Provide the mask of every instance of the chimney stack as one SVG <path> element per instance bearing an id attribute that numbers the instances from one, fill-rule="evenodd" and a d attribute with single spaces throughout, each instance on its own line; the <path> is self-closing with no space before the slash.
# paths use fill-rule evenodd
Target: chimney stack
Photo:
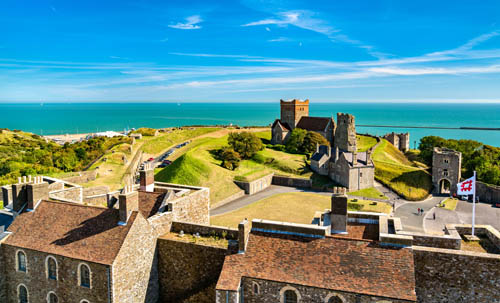
<path id="1" fill-rule="evenodd" d="M 152 163 L 147 163 L 144 165 L 144 169 L 139 172 L 140 174 L 140 190 L 144 191 L 153 192 L 154 190 L 154 169 Z"/>
<path id="2" fill-rule="evenodd" d="M 4 207 L 4 209 L 7 205 L 12 203 L 12 186 L 10 185 L 4 185 L 6 186 L 2 186 L 2 192 Z"/>
<path id="3" fill-rule="evenodd" d="M 48 182 L 44 182 L 42 176 L 38 176 L 33 178 L 33 182 L 26 184 L 27 196 L 27 210 L 34 210 L 37 204 L 40 200 L 49 198 L 49 186 Z M 28 179 L 31 181 L 31 175 Z"/>
<path id="4" fill-rule="evenodd" d="M 251 230 L 251 223 L 245 218 L 238 226 L 238 235 L 239 253 L 243 253 L 246 251 L 247 241 L 248 243 L 249 234 Z"/>
<path id="5" fill-rule="evenodd" d="M 129 184 L 124 187 L 122 191 L 119 195 L 119 213 L 120 225 L 126 225 L 130 216 L 133 211 L 139 211 L 139 196 L 137 191 L 134 191 L 132 185 Z"/>
<path id="6" fill-rule="evenodd" d="M 339 150 L 338 146 L 335 146 L 335 155 L 334 162 L 337 162 L 339 158 Z"/>
<path id="7" fill-rule="evenodd" d="M 353 152 L 352 155 L 352 164 L 354 167 L 357 163 L 357 152 Z"/>
<path id="8" fill-rule="evenodd" d="M 319 147 L 320 147 L 319 143 L 316 143 L 316 153 L 320 152 L 319 151 Z"/>
<path id="9" fill-rule="evenodd" d="M 369 165 L 371 161 L 371 151 L 372 153 L 371 149 L 367 151 L 366 154 L 366 165 Z"/>
<path id="10" fill-rule="evenodd" d="M 18 212 L 20 211 L 27 202 L 27 183 L 26 176 L 22 177 L 18 177 L 18 183 L 14 184 L 12 184 L 12 192 L 13 208 L 12 206 L 13 211 Z"/>
<path id="11" fill-rule="evenodd" d="M 331 211 L 330 215 L 331 229 L 331 234 L 347 234 L 347 219 L 348 217 L 347 212 L 347 208 L 348 198 L 346 194 L 346 188 L 340 187 L 334 187 L 334 193 L 331 199 Z"/>

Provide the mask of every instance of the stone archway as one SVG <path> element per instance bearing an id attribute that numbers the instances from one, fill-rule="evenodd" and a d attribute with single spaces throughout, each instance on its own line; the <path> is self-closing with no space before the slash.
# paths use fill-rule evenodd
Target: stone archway
<path id="1" fill-rule="evenodd" d="M 447 179 L 441 179 L 439 182 L 439 193 L 442 194 L 450 194 L 451 192 L 451 182 Z"/>

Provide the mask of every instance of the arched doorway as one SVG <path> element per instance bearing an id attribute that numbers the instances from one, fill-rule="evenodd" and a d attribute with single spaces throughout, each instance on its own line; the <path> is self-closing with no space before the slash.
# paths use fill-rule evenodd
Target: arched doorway
<path id="1" fill-rule="evenodd" d="M 450 181 L 446 179 L 443 179 L 439 181 L 439 193 L 442 194 L 449 194 L 451 190 L 451 185 Z"/>

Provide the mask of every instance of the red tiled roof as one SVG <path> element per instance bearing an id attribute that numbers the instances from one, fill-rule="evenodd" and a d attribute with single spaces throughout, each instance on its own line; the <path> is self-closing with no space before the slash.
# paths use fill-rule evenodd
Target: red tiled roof
<path id="1" fill-rule="evenodd" d="M 413 257 L 410 248 L 389 248 L 379 246 L 376 242 L 328 237 L 321 239 L 303 238 L 290 236 L 258 233 L 252 232 L 249 237 L 246 253 L 231 255 L 226 257 L 216 288 L 220 290 L 237 290 L 242 277 L 247 277 L 348 292 L 412 301 L 416 301 Z"/>
<path id="2" fill-rule="evenodd" d="M 139 210 L 145 218 L 149 218 L 157 213 L 166 194 L 165 192 L 153 192 L 139 191 Z"/>
<path id="3" fill-rule="evenodd" d="M 333 119 L 331 118 L 321 117 L 317 117 L 303 116 L 299 121 L 296 127 L 299 128 L 311 131 L 325 131 L 330 121 L 334 123 Z"/>
<path id="4" fill-rule="evenodd" d="M 8 229 L 12 234 L 6 238 L 4 244 L 68 257 L 103 264 L 112 264 L 122 245 L 138 213 L 133 211 L 126 226 L 119 226 L 119 209 L 87 206 L 74 203 L 42 201 L 34 211 L 21 214 Z"/>

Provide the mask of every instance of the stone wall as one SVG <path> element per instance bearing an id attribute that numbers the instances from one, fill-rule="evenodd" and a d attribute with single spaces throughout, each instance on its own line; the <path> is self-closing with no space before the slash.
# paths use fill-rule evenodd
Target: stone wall
<path id="1" fill-rule="evenodd" d="M 234 228 L 229 228 L 217 226 L 210 225 L 192 224 L 193 223 L 180 222 L 174 221 L 176 222 L 172 222 L 171 228 L 171 232 L 179 233 L 181 231 L 188 234 L 193 234 L 198 233 L 202 236 L 213 236 L 213 235 L 221 237 L 224 233 L 228 239 L 238 239 L 238 229 Z"/>
<path id="2" fill-rule="evenodd" d="M 245 194 L 251 195 L 261 191 L 267 188 L 271 185 L 274 173 L 270 174 L 250 182 L 240 181 L 234 181 L 237 185 L 245 191 Z"/>
<path id="3" fill-rule="evenodd" d="M 414 246 L 413 248 L 415 268 L 416 288 L 418 302 L 426 303 L 449 302 L 466 303 L 470 302 L 479 303 L 491 303 L 500 302 L 499 288 L 500 282 L 500 255 L 486 254 L 445 249 L 433 248 Z"/>
<path id="4" fill-rule="evenodd" d="M 9 185 L 4 185 L 6 186 L 2 186 L 2 197 L 3 205 L 5 206 L 11 203 L 12 203 L 12 187 Z"/>
<path id="5" fill-rule="evenodd" d="M 90 171 L 84 171 L 78 172 L 78 175 L 65 178 L 62 180 L 72 183 L 76 183 L 78 184 L 85 183 L 96 180 L 97 176 L 97 170 L 92 170 Z"/>
<path id="6" fill-rule="evenodd" d="M 352 293 L 339 291 L 333 291 L 326 289 L 291 284 L 273 281 L 250 278 L 244 277 L 242 280 L 242 286 L 244 301 L 246 303 L 267 303 L 284 302 L 282 296 L 285 290 L 290 289 L 296 292 L 300 298 L 299 303 L 310 303 L 327 302 L 332 297 L 337 296 L 346 303 L 367 303 L 390 302 L 394 303 L 411 302 L 414 301 L 400 300 Z M 237 303 L 237 301 L 228 301 L 232 303 Z"/>
<path id="7" fill-rule="evenodd" d="M 137 215 L 118 254 L 113 263 L 112 274 L 113 302 L 128 302 L 132 303 L 137 302 L 156 303 L 158 299 L 158 282 L 157 267 L 154 261 L 156 245 L 156 238 L 153 233 L 152 228 L 140 213 L 136 213 Z"/>
<path id="8" fill-rule="evenodd" d="M 83 203 L 90 205 L 101 206 L 106 206 L 108 201 L 107 193 L 109 192 L 109 187 L 107 186 L 96 186 L 88 188 L 83 188 Z"/>
<path id="9" fill-rule="evenodd" d="M 489 225 L 476 225 L 475 228 L 475 234 L 479 236 L 484 236 L 488 238 L 499 250 L 500 248 L 500 232 L 491 226 Z M 466 234 L 470 235 L 472 232 L 472 228 L 471 224 L 453 224 L 454 228 L 458 231 L 458 233 L 462 235 Z"/>
<path id="10" fill-rule="evenodd" d="M 54 182 L 49 184 L 49 191 L 56 191 L 64 189 L 64 182 Z"/>
<path id="11" fill-rule="evenodd" d="M 356 145 L 357 147 L 357 142 L 355 126 L 355 118 L 353 115 L 341 113 L 337 113 L 337 124 L 335 132 L 334 147 L 338 147 L 341 151 L 356 152 L 357 150 Z"/>
<path id="12" fill-rule="evenodd" d="M 79 203 L 83 202 L 83 191 L 82 187 L 69 187 L 61 190 L 55 191 L 51 191 L 48 196 L 52 199 L 66 201 L 75 202 Z"/>
<path id="13" fill-rule="evenodd" d="M 476 194 L 479 198 L 481 202 L 494 203 L 500 203 L 500 186 L 498 186 L 482 183 L 484 182 L 477 182 L 476 190 Z"/>
<path id="14" fill-rule="evenodd" d="M 158 262 L 160 293 L 160 302 L 182 302 L 186 299 L 196 294 L 200 303 L 213 303 L 215 300 L 215 285 L 221 272 L 225 256 L 228 252 L 226 248 L 215 247 L 173 240 L 158 238 Z"/>
<path id="15" fill-rule="evenodd" d="M 307 188 L 311 188 L 312 184 L 312 182 L 310 179 L 296 178 L 289 177 L 285 176 L 280 176 L 274 175 L 272 179 L 272 184 L 275 185 L 283 186 L 296 187 Z"/>
<path id="16" fill-rule="evenodd" d="M 47 302 L 47 296 L 50 291 L 54 291 L 60 302 L 79 302 L 84 299 L 90 302 L 108 302 L 109 296 L 108 288 L 109 274 L 109 266 L 88 262 L 82 262 L 88 265 L 91 271 L 91 288 L 81 287 L 78 283 L 78 266 L 82 261 L 61 256 L 55 255 L 51 255 L 57 260 L 57 280 L 51 280 L 47 278 L 45 262 L 48 254 L 42 252 L 24 249 L 27 259 L 27 273 L 16 271 L 16 258 L 17 248 L 12 246 L 3 244 L 1 247 L 1 252 L 4 258 L 6 271 L 0 275 L 1 276 L 5 275 L 6 285 L 7 299 L 0 302 L 17 303 L 17 288 L 21 283 L 25 285 L 28 291 L 29 297 L 29 302 Z"/>
<path id="17" fill-rule="evenodd" d="M 220 201 L 211 206 L 214 207 L 218 207 L 233 201 L 246 195 L 244 190 L 239 190 L 238 192 Z"/>
<path id="18" fill-rule="evenodd" d="M 349 180 L 348 191 L 354 191 L 373 187 L 374 173 L 374 166 L 364 166 L 362 167 L 356 167 L 349 169 Z"/>

